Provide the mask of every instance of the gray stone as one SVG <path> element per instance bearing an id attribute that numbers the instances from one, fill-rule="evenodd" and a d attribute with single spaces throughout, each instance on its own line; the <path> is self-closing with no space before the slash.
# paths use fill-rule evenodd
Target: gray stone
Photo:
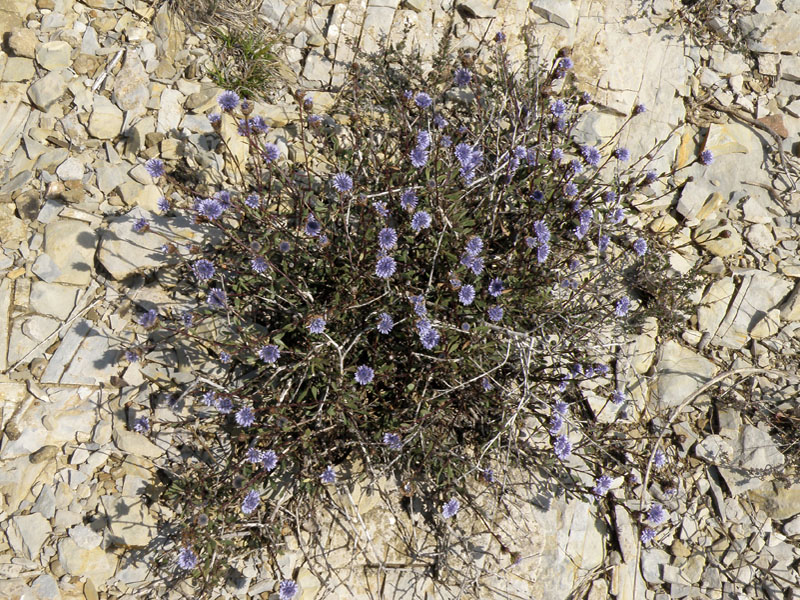
<path id="1" fill-rule="evenodd" d="M 161 457 L 165 451 L 151 442 L 143 435 L 135 432 L 124 430 L 115 429 L 112 435 L 113 443 L 122 451 L 137 456 L 143 456 L 153 458 Z"/>
<path id="2" fill-rule="evenodd" d="M 643 577 L 648 583 L 655 584 L 663 582 L 662 575 L 664 566 L 669 564 L 670 560 L 669 554 L 663 550 L 655 548 L 642 549 L 641 568 Z"/>
<path id="3" fill-rule="evenodd" d="M 121 166 L 112 165 L 108 163 L 100 162 L 95 162 L 97 188 L 106 195 L 125 182 L 127 178 L 126 176 L 125 169 Z"/>
<path id="4" fill-rule="evenodd" d="M 101 324 L 94 324 L 84 319 L 76 319 L 67 331 L 41 377 L 43 383 L 81 384 L 96 385 L 101 382 L 107 382 L 118 370 L 116 363 L 119 351 L 113 340 L 113 333 Z"/>
<path id="5" fill-rule="evenodd" d="M 28 90 L 28 96 L 33 104 L 42 111 L 46 112 L 67 90 L 68 84 L 60 72 L 52 71 L 32 84 Z"/>
<path id="6" fill-rule="evenodd" d="M 50 283 L 43 281 L 34 281 L 32 284 L 30 298 L 30 305 L 32 310 L 38 313 L 54 317 L 63 321 L 67 319 L 75 305 L 81 287 Z"/>
<path id="7" fill-rule="evenodd" d="M 32 513 L 38 513 L 47 519 L 52 519 L 55 513 L 56 506 L 55 497 L 52 484 L 44 484 L 36 500 L 29 511 Z"/>
<path id="8" fill-rule="evenodd" d="M 65 572 L 76 577 L 86 576 L 91 579 L 95 587 L 105 582 L 113 576 L 116 570 L 118 558 L 99 547 L 88 550 L 80 548 L 71 538 L 62 538 L 58 543 L 58 558 Z"/>
<path id="9" fill-rule="evenodd" d="M 780 316 L 783 321 L 791 322 L 800 321 L 800 281 L 795 286 L 791 293 L 782 304 L 780 308 Z"/>
<path id="10" fill-rule="evenodd" d="M 661 408 L 673 407 L 679 405 L 711 378 L 716 371 L 715 365 L 709 360 L 682 346 L 678 342 L 671 340 L 661 347 L 658 354 L 657 373 L 655 388 L 655 395 Z"/>
<path id="11" fill-rule="evenodd" d="M 531 9 L 536 13 L 552 23 L 568 28 L 575 26 L 577 19 L 577 11 L 570 0 L 533 0 L 530 5 Z"/>
<path id="12" fill-rule="evenodd" d="M 41 279 L 46 282 L 51 283 L 59 279 L 62 273 L 60 269 L 53 259 L 48 254 L 41 254 L 36 260 L 30 270 Z"/>
<path id="13" fill-rule="evenodd" d="M 71 64 L 70 56 L 72 50 L 67 42 L 61 41 L 49 41 L 38 46 L 36 50 L 36 59 L 38 64 L 43 68 L 49 71 L 54 71 L 66 68 Z"/>
<path id="14" fill-rule="evenodd" d="M 183 114 L 182 104 L 184 97 L 178 90 L 164 89 L 161 95 L 159 106 L 157 125 L 157 132 L 168 133 L 178 128 Z"/>
<path id="15" fill-rule="evenodd" d="M 112 99 L 119 108 L 137 115 L 146 112 L 146 105 L 149 99 L 149 77 L 139 57 L 134 53 L 128 51 L 123 67 L 115 78 Z"/>
<path id="16" fill-rule="evenodd" d="M 104 537 L 86 525 L 77 525 L 72 527 L 68 530 L 68 534 L 78 547 L 85 550 L 91 550 L 100 546 Z"/>
<path id="17" fill-rule="evenodd" d="M 56 579 L 51 574 L 42 574 L 33 581 L 30 586 L 36 596 L 37 600 L 61 600 L 62 596 Z"/>
<path id="18" fill-rule="evenodd" d="M 800 15 L 777 12 L 769 15 L 749 15 L 739 18 L 738 24 L 746 38 L 746 43 L 749 49 L 755 52 L 782 53 L 796 55 L 800 50 L 800 38 L 796 35 L 800 27 Z"/>
<path id="19" fill-rule="evenodd" d="M 9 338 L 8 361 L 13 364 L 24 358 L 41 342 L 58 329 L 60 321 L 39 315 L 29 315 L 14 320 L 11 329 L 11 334 Z"/>
<path id="20" fill-rule="evenodd" d="M 92 112 L 89 119 L 88 132 L 94 137 L 100 139 L 113 139 L 120 134 L 123 123 L 123 112 L 103 96 L 95 95 L 94 99 Z"/>
<path id="21" fill-rule="evenodd" d="M 71 157 L 59 165 L 56 171 L 57 176 L 63 181 L 81 180 L 85 169 L 84 164 L 74 157 Z"/>
<path id="22" fill-rule="evenodd" d="M 16 248 L 17 244 L 27 238 L 28 230 L 26 224 L 20 219 L 13 215 L 13 205 L 9 204 L 0 204 L 0 238 L 3 242 L 3 246 Z"/>
<path id="23" fill-rule="evenodd" d="M 8 82 L 19 82 L 28 81 L 34 78 L 36 74 L 34 63 L 32 59 L 20 57 L 11 57 L 7 60 L 5 68 L 2 72 L 2 80 Z"/>
<path id="24" fill-rule="evenodd" d="M 101 47 L 98 41 L 96 30 L 92 26 L 88 26 L 84 33 L 81 44 L 81 53 L 92 56 L 96 54 Z"/>
<path id="25" fill-rule="evenodd" d="M 65 283 L 84 286 L 88 285 L 91 279 L 95 249 L 97 245 L 97 235 L 93 227 L 86 222 L 69 219 L 63 219 L 50 222 L 45 229 L 45 252 L 57 266 L 61 273 L 56 279 L 48 282 Z"/>
<path id="26" fill-rule="evenodd" d="M 9 528 L 7 532 L 10 544 L 15 551 L 30 560 L 37 560 L 40 551 L 46 539 L 50 536 L 52 529 L 48 520 L 38 513 L 27 515 L 11 517 Z"/>
<path id="27" fill-rule="evenodd" d="M 155 520 L 152 515 L 150 509 L 146 506 L 142 497 L 118 497 L 110 495 L 103 495 L 101 499 L 111 533 L 111 540 L 114 544 L 129 547 L 137 547 L 146 546 L 155 536 L 157 532 Z"/>
<path id="28" fill-rule="evenodd" d="M 800 535 L 800 517 L 795 517 L 783 525 L 783 530 L 785 534 L 790 537 L 794 537 Z"/>

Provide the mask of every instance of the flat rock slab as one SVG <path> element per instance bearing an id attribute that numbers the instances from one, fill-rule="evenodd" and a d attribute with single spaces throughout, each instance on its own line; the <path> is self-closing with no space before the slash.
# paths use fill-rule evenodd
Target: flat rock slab
<path id="1" fill-rule="evenodd" d="M 101 325 L 92 323 L 84 319 L 76 319 L 63 338 L 41 378 L 42 383 L 81 384 L 96 385 L 101 382 L 108 382 L 111 376 L 116 374 L 119 369 L 117 362 L 119 351 L 112 332 Z"/>
<path id="2" fill-rule="evenodd" d="M 48 281 L 52 283 L 64 283 L 85 286 L 89 285 L 91 280 L 93 260 L 97 243 L 97 235 L 93 228 L 86 222 L 70 219 L 58 219 L 48 224 L 45 230 L 45 253 L 59 271 L 56 277 Z"/>
<path id="3" fill-rule="evenodd" d="M 709 360 L 682 346 L 675 341 L 669 341 L 658 351 L 657 376 L 655 386 L 655 395 L 660 408 L 667 408 L 679 405 L 704 384 L 711 379 L 716 370 L 715 365 Z"/>
<path id="4" fill-rule="evenodd" d="M 209 242 L 213 244 L 219 243 L 223 237 L 221 231 L 206 225 L 196 225 L 189 217 L 179 216 L 168 218 L 152 214 L 138 207 L 126 214 L 111 220 L 107 230 L 102 233 L 98 250 L 98 259 L 115 280 L 120 280 L 130 275 L 144 270 L 177 264 L 178 259 L 163 252 L 162 247 L 172 240 L 183 246 L 192 241 L 201 245 Z M 132 230 L 133 223 L 140 217 L 147 218 L 150 224 L 150 231 L 137 233 Z"/>
<path id="5" fill-rule="evenodd" d="M 105 495 L 100 498 L 108 520 L 108 525 L 111 532 L 111 541 L 117 545 L 129 547 L 139 547 L 146 546 L 155 536 L 157 532 L 156 523 L 149 509 L 145 504 L 143 497 L 121 497 L 110 495 Z"/>

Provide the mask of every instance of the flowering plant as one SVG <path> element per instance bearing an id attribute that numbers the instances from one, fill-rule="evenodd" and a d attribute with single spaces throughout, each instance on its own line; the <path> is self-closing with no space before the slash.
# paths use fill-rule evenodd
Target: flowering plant
<path id="1" fill-rule="evenodd" d="M 573 61 L 562 52 L 547 70 L 530 80 L 512 71 L 499 37 L 490 65 L 464 59 L 459 67 L 434 69 L 428 76 L 375 63 L 371 71 L 355 66 L 334 114 L 316 114 L 312 97 L 298 91 L 296 135 L 291 141 L 292 160 L 251 103 L 230 90 L 219 95 L 219 111 L 208 118 L 219 133 L 225 120 L 234 120 L 250 151 L 245 162 L 237 162 L 225 143 L 238 180 L 234 187 L 189 194 L 157 158 L 147 163 L 148 172 L 174 183 L 178 201 L 159 205 L 164 211 L 183 210 L 223 231 L 226 241 L 217 247 L 188 246 L 181 292 L 199 301 L 179 311 L 144 312 L 139 323 L 208 350 L 205 374 L 177 389 L 164 390 L 169 406 L 185 415 L 203 448 L 222 435 L 226 441 L 220 451 L 174 464 L 165 498 L 175 506 L 183 538 L 177 565 L 189 574 L 200 564 L 205 585 L 213 582 L 213 555 L 244 546 L 278 548 L 281 528 L 270 503 L 287 490 L 299 507 L 329 486 L 344 485 L 343 467 L 357 462 L 392 471 L 403 482 L 437 499 L 441 519 L 455 519 L 466 502 L 468 477 L 494 484 L 500 450 L 527 440 L 517 451 L 532 456 L 557 479 L 593 497 L 604 497 L 625 465 L 593 455 L 586 427 L 607 406 L 619 411 L 629 404 L 623 382 L 614 382 L 610 347 L 647 309 L 624 275 L 632 269 L 665 272 L 667 242 L 628 225 L 631 199 L 637 194 L 669 193 L 665 175 L 646 169 L 648 157 L 633 158 L 615 139 L 597 147 L 576 141 L 575 130 L 582 114 L 592 109 L 591 98 L 566 84 Z M 598 480 L 582 481 L 571 476 L 567 465 L 575 453 L 585 454 Z M 249 530 L 240 543 L 225 541 L 222 533 L 253 519 L 271 526 Z M 582 394 L 588 384 L 601 402 L 587 409 Z M 297 589 L 286 572 L 281 597 Z M 622 126 L 646 109 L 639 104 Z"/>

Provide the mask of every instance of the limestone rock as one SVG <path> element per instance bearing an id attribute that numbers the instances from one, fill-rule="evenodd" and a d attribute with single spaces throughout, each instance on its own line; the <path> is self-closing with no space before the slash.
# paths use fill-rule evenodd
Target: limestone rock
<path id="1" fill-rule="evenodd" d="M 90 283 L 95 250 L 97 243 L 97 235 L 93 227 L 86 222 L 68 219 L 54 221 L 48 224 L 45 229 L 45 252 L 61 272 L 53 281 L 59 283 L 64 283 L 85 286 Z"/>
<path id="2" fill-rule="evenodd" d="M 108 525 L 111 532 L 111 541 L 116 544 L 127 547 L 138 547 L 145 546 L 157 535 L 156 523 L 149 508 L 145 505 L 143 497 L 120 497 L 109 495 L 103 495 L 101 501 L 108 521 Z"/>
<path id="3" fill-rule="evenodd" d="M 496 16 L 496 11 L 492 5 L 485 0 L 459 0 L 456 4 L 456 8 L 469 17 L 482 18 L 492 18 Z"/>
<path id="4" fill-rule="evenodd" d="M 16 28 L 11 33 L 8 40 L 8 44 L 15 56 L 19 57 L 34 58 L 35 56 L 36 47 L 39 43 L 34 30 L 23 28 Z"/>
<path id="5" fill-rule="evenodd" d="M 665 408 L 677 406 L 709 380 L 710 380 L 716 371 L 715 365 L 707 359 L 671 340 L 659 349 L 657 366 L 657 376 L 655 387 L 655 394 L 660 407 Z"/>
<path id="6" fill-rule="evenodd" d="M 28 96 L 33 104 L 38 108 L 45 112 L 66 92 L 68 84 L 60 72 L 52 71 L 31 85 L 28 90 Z"/>
<path id="7" fill-rule="evenodd" d="M 65 572 L 76 577 L 86 576 L 92 580 L 97 586 L 105 582 L 114 575 L 118 562 L 118 558 L 99 547 L 89 550 L 79 547 L 73 539 L 67 537 L 60 540 L 58 544 L 58 558 Z"/>
<path id="8" fill-rule="evenodd" d="M 43 68 L 49 71 L 54 71 L 66 68 L 70 65 L 70 58 L 72 49 L 66 41 L 50 41 L 38 46 L 36 50 L 36 59 L 38 64 Z"/>
<path id="9" fill-rule="evenodd" d="M 94 99 L 92 112 L 89 120 L 88 131 L 94 138 L 111 140 L 120 134 L 123 123 L 123 114 L 120 109 L 103 96 L 95 95 Z"/>
<path id="10" fill-rule="evenodd" d="M 134 52 L 128 52 L 122 68 L 115 77 L 112 98 L 115 104 L 124 111 L 129 111 L 133 114 L 143 114 L 150 96 L 149 89 L 149 77 L 139 57 Z"/>
<path id="11" fill-rule="evenodd" d="M 40 551 L 46 539 L 48 538 L 52 531 L 49 521 L 45 517 L 38 513 L 27 515 L 11 517 L 8 535 L 10 544 L 15 551 L 30 560 L 37 560 Z"/>
<path id="12" fill-rule="evenodd" d="M 781 307 L 780 314 L 781 319 L 789 322 L 800 321 L 800 281 L 795 286 L 791 293 L 784 302 Z"/>
<path id="13" fill-rule="evenodd" d="M 122 451 L 137 456 L 143 456 L 152 458 L 156 458 L 164 454 L 164 450 L 160 448 L 151 442 L 144 436 L 136 432 L 121 430 L 115 430 L 112 435 L 113 443 Z"/>
<path id="14" fill-rule="evenodd" d="M 780 329 L 780 310 L 776 308 L 770 311 L 754 326 L 750 333 L 750 336 L 755 339 L 763 339 L 776 335 Z"/>
<path id="15" fill-rule="evenodd" d="M 577 22 L 577 11 L 570 0 L 533 0 L 530 5 L 531 9 L 536 13 L 546 19 L 550 22 L 563 27 L 568 28 L 575 26 Z"/>

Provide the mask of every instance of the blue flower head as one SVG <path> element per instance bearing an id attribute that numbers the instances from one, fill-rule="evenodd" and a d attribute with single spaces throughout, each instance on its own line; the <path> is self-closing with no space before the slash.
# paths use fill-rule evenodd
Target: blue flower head
<path id="1" fill-rule="evenodd" d="M 256 490 L 251 490 L 247 495 L 244 500 L 242 504 L 241 509 L 243 513 L 248 515 L 255 511 L 260 503 L 260 496 Z"/>
<path id="2" fill-rule="evenodd" d="M 411 225 L 412 229 L 416 231 L 430 227 L 431 223 L 431 218 L 429 214 L 425 211 L 418 211 L 413 215 Z"/>
<path id="3" fill-rule="evenodd" d="M 391 450 L 400 450 L 402 446 L 402 442 L 400 436 L 394 433 L 385 433 L 382 440 L 384 444 L 388 446 Z"/>
<path id="4" fill-rule="evenodd" d="M 502 280 L 498 278 L 494 278 L 489 285 L 489 294 L 494 297 L 498 297 L 502 293 L 504 288 Z"/>
<path id="5" fill-rule="evenodd" d="M 321 482 L 325 484 L 331 484 L 335 482 L 336 478 L 336 474 L 333 466 L 329 465 L 322 473 L 320 477 Z"/>
<path id="6" fill-rule="evenodd" d="M 277 145 L 270 143 L 264 143 L 262 151 L 262 156 L 265 162 L 269 164 L 276 161 L 280 156 L 280 151 Z"/>
<path id="7" fill-rule="evenodd" d="M 396 273 L 396 262 L 392 257 L 384 256 L 378 260 L 376 267 L 375 273 L 379 278 L 387 279 Z"/>
<path id="8" fill-rule="evenodd" d="M 387 251 L 392 249 L 396 246 L 397 242 L 397 234 L 394 228 L 387 227 L 381 230 L 378 235 L 378 241 L 379 245 L 382 249 Z"/>
<path id="9" fill-rule="evenodd" d="M 165 169 L 163 161 L 157 158 L 153 158 L 146 161 L 145 166 L 146 171 L 152 178 L 157 179 L 165 175 Z"/>
<path id="10" fill-rule="evenodd" d="M 179 552 L 177 560 L 179 567 L 184 570 L 190 570 L 196 567 L 198 560 L 196 553 L 191 548 L 184 546 Z"/>
<path id="11" fill-rule="evenodd" d="M 560 435 L 553 443 L 553 447 L 555 455 L 561 460 L 565 460 L 570 456 L 572 449 L 572 443 L 568 440 L 566 435 Z"/>
<path id="12" fill-rule="evenodd" d="M 280 357 L 280 351 L 276 345 L 266 345 L 261 348 L 258 353 L 259 358 L 264 362 L 268 364 L 275 363 Z"/>
<path id="13" fill-rule="evenodd" d="M 427 163 L 429 156 L 429 152 L 419 147 L 415 147 L 410 153 L 410 159 L 412 164 L 415 168 L 419 168 L 424 167 Z"/>
<path id="14" fill-rule="evenodd" d="M 430 107 L 433 102 L 431 98 L 427 93 L 423 92 L 418 92 L 414 97 L 414 101 L 416 105 L 420 108 L 425 109 Z"/>
<path id="15" fill-rule="evenodd" d="M 221 109 L 227 112 L 233 111 L 238 105 L 240 101 L 239 95 L 232 91 L 224 91 L 218 96 L 217 101 Z"/>
<path id="16" fill-rule="evenodd" d="M 252 425 L 255 420 L 255 416 L 252 409 L 248 407 L 243 407 L 235 414 L 235 419 L 238 424 L 243 427 L 248 427 Z"/>
<path id="17" fill-rule="evenodd" d="M 333 187 L 337 192 L 341 193 L 345 193 L 351 191 L 353 187 L 353 183 L 352 178 L 348 175 L 344 173 L 339 173 L 333 177 L 331 182 Z"/>
<path id="18" fill-rule="evenodd" d="M 374 377 L 374 370 L 366 365 L 360 365 L 356 370 L 355 378 L 358 383 L 363 386 L 368 384 L 372 382 Z"/>
<path id="19" fill-rule="evenodd" d="M 470 71 L 464 68 L 460 68 L 455 71 L 454 77 L 454 81 L 457 86 L 462 87 L 466 87 L 471 81 L 472 75 Z"/>
<path id="20" fill-rule="evenodd" d="M 502 319 L 504 312 L 502 306 L 493 306 L 488 309 L 488 316 L 490 320 L 494 322 L 498 322 Z"/>
<path id="21" fill-rule="evenodd" d="M 460 508 L 460 503 L 455 497 L 447 502 L 444 506 L 442 510 L 442 518 L 447 519 L 454 517 L 458 512 Z"/>
<path id="22" fill-rule="evenodd" d="M 470 305 L 473 301 L 475 297 L 475 288 L 471 285 L 468 284 L 461 287 L 459 294 L 459 301 L 464 305 Z"/>
<path id="23" fill-rule="evenodd" d="M 283 580 L 279 585 L 279 600 L 291 600 L 297 595 L 298 591 L 298 585 L 292 580 Z"/>
<path id="24" fill-rule="evenodd" d="M 307 326 L 310 333 L 315 334 L 320 334 L 324 332 L 326 324 L 326 320 L 321 317 L 314 317 Z"/>
<path id="25" fill-rule="evenodd" d="M 381 313 L 379 322 L 377 328 L 380 333 L 385 335 L 391 332 L 394 325 L 393 319 L 389 314 L 385 313 Z"/>
<path id="26" fill-rule="evenodd" d="M 212 278 L 215 273 L 215 267 L 213 262 L 204 259 L 200 259 L 195 261 L 192 268 L 195 275 L 200 281 L 206 281 Z"/>
<path id="27" fill-rule="evenodd" d="M 700 154 L 699 159 L 700 163 L 706 166 L 713 164 L 714 158 L 713 153 L 709 150 L 703 150 Z"/>

